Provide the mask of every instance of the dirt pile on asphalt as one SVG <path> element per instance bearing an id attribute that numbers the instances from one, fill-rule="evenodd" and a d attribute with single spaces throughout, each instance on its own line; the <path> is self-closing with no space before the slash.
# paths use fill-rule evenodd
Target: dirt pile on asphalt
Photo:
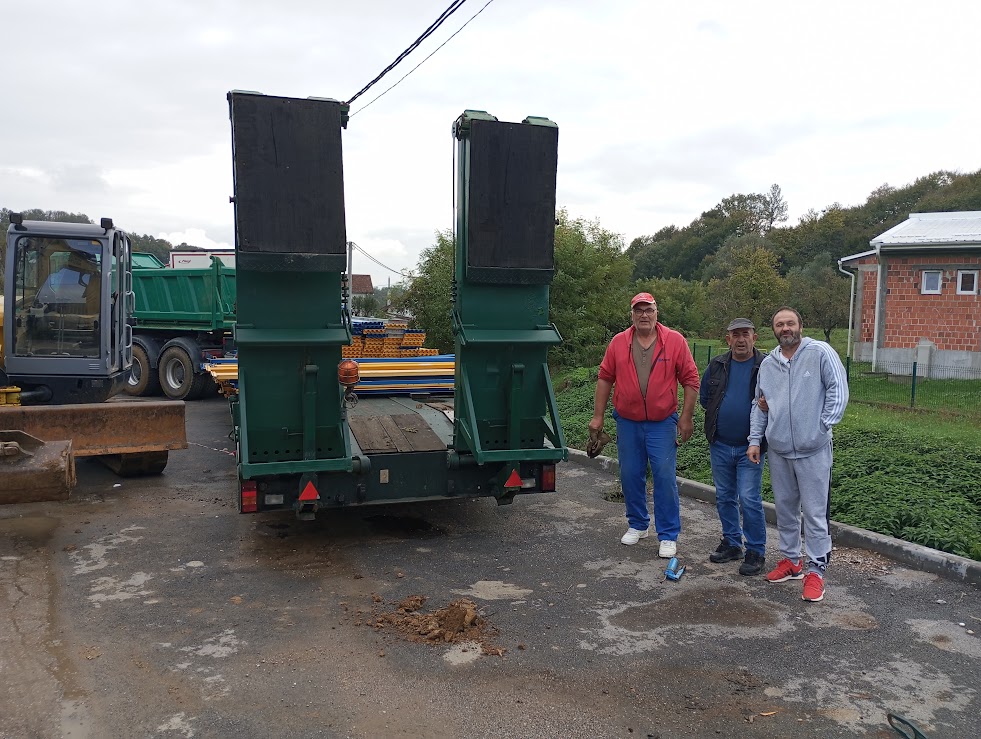
<path id="1" fill-rule="evenodd" d="M 369 623 L 377 629 L 393 628 L 403 638 L 418 643 L 440 644 L 470 642 L 478 643 L 484 655 L 503 656 L 505 650 L 493 644 L 492 640 L 499 632 L 479 613 L 477 605 L 469 599 L 457 599 L 445 606 L 429 613 L 420 611 L 427 598 L 421 595 L 412 595 L 397 603 L 397 609 L 391 613 L 376 614 Z"/>

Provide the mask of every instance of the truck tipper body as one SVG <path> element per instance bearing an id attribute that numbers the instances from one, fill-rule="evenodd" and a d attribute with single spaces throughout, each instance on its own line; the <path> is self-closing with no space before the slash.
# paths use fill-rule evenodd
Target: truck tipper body
<path id="1" fill-rule="evenodd" d="M 418 393 L 392 397 L 355 395 L 360 370 L 355 360 L 343 357 L 343 348 L 352 342 L 352 321 L 346 309 L 346 247 L 341 128 L 346 126 L 347 105 L 333 100 L 272 97 L 248 92 L 228 93 L 232 128 L 237 294 L 237 394 L 230 398 L 242 513 L 287 510 L 304 520 L 340 506 L 484 496 L 509 504 L 515 495 L 555 491 L 555 464 L 568 458 L 547 367 L 547 349 L 562 339 L 548 319 L 549 287 L 553 274 L 557 126 L 545 119 L 529 118 L 519 124 L 504 123 L 481 111 L 467 111 L 454 123 L 459 176 L 457 186 L 458 217 L 452 324 L 455 336 L 453 398 Z"/>
<path id="2" fill-rule="evenodd" d="M 226 354 L 230 351 L 231 331 L 235 321 L 236 284 L 235 269 L 216 257 L 211 257 L 209 268 L 174 268 L 162 266 L 136 267 L 132 270 L 135 307 L 132 320 L 133 338 L 133 365 L 126 393 L 139 396 L 163 393 L 169 399 L 194 400 L 214 385 L 205 365 L 209 360 Z"/>

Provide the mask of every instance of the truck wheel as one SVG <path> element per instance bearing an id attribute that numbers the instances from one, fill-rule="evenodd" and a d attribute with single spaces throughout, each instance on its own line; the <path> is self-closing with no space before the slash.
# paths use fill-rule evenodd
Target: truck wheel
<path id="1" fill-rule="evenodd" d="M 169 398 L 177 400 L 192 400 L 198 398 L 201 394 L 210 375 L 202 373 L 195 374 L 195 366 L 186 350 L 182 346 L 173 345 L 166 348 L 162 354 L 158 366 L 158 374 L 161 387 L 165 395 Z"/>
<path id="2" fill-rule="evenodd" d="M 151 367 L 148 355 L 143 347 L 134 343 L 133 348 L 133 360 L 130 377 L 124 391 L 131 396 L 149 396 L 159 394 L 161 387 L 159 377 L 156 371 Z"/>

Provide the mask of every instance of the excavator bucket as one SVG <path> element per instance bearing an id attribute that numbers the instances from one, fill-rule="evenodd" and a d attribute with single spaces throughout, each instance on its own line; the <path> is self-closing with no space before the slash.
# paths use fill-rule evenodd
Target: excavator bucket
<path id="1" fill-rule="evenodd" d="M 64 500 L 68 498 L 75 483 L 75 463 L 70 440 L 43 441 L 22 431 L 0 431 L 0 504 Z"/>
<path id="2" fill-rule="evenodd" d="M 64 439 L 72 439 L 75 457 L 155 453 L 186 448 L 185 405 L 179 401 L 110 401 L 103 403 L 67 405 L 0 407 L 0 429 L 10 429 L 23 431 L 45 441 Z"/>
<path id="3" fill-rule="evenodd" d="M 66 499 L 75 485 L 75 457 L 97 457 L 123 477 L 160 474 L 167 465 L 169 450 L 187 448 L 184 402 L 111 401 L 106 403 L 44 406 L 0 406 L 0 504 Z"/>

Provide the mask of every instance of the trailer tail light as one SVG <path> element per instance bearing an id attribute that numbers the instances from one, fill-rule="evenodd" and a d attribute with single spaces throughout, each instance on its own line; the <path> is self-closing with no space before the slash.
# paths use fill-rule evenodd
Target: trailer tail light
<path id="1" fill-rule="evenodd" d="M 555 492 L 556 488 L 555 464 L 542 464 L 541 479 L 542 492 Z"/>
<path id="2" fill-rule="evenodd" d="M 241 513 L 253 513 L 257 512 L 257 483 L 252 480 L 241 481 L 240 510 Z"/>

